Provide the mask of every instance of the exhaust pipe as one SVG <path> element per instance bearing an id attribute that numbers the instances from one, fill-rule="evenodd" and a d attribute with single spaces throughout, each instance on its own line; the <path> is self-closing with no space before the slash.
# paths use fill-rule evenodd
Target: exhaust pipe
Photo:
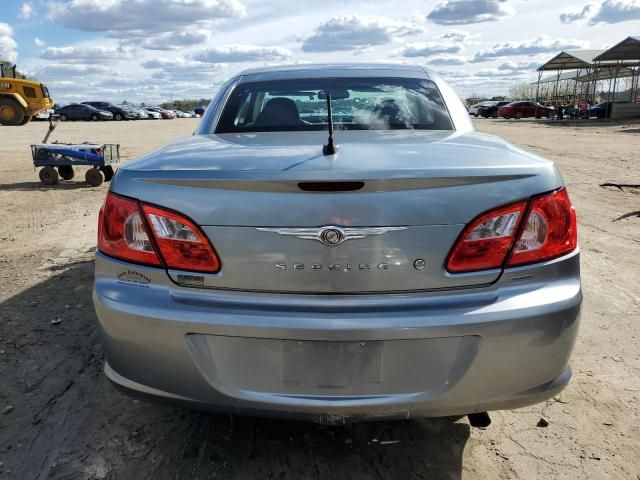
<path id="1" fill-rule="evenodd" d="M 472 427 L 481 428 L 487 428 L 491 423 L 490 415 L 486 412 L 478 412 L 476 413 L 468 414 L 468 419 L 469 423 Z"/>

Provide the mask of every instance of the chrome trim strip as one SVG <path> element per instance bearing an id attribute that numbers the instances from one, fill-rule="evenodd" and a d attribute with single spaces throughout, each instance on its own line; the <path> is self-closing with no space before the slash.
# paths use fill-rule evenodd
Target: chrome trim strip
<path id="1" fill-rule="evenodd" d="M 373 235 L 379 235 L 394 231 L 400 231 L 405 230 L 409 227 L 342 227 L 329 225 L 331 226 L 304 228 L 292 228 L 288 227 L 276 228 L 270 228 L 258 227 L 257 230 L 265 232 L 275 233 L 287 236 L 293 236 L 301 239 L 318 241 L 329 246 L 336 246 L 349 240 L 361 239 Z M 334 235 L 326 235 L 331 232 Z"/>

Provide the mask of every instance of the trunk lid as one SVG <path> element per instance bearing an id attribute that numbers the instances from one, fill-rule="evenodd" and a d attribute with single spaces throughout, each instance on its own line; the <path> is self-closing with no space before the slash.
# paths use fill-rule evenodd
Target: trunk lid
<path id="1" fill-rule="evenodd" d="M 392 131 L 388 132 L 338 132 L 339 153 L 333 157 L 322 156 L 325 132 L 204 135 L 180 140 L 122 167 L 111 186 L 115 192 L 179 211 L 198 223 L 215 246 L 223 266 L 217 275 L 204 275 L 170 271 L 173 280 L 184 285 L 257 291 L 311 293 L 358 293 L 445 289 L 487 284 L 496 280 L 501 271 L 451 275 L 442 266 L 463 226 L 485 210 L 561 186 L 563 182 L 552 163 L 522 151 L 493 136 L 474 133 Z M 346 237 L 340 245 L 322 243 L 323 230 L 330 237 Z"/>

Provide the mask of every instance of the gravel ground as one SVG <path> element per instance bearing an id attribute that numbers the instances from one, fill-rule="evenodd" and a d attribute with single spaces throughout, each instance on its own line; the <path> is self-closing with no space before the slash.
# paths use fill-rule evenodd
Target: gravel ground
<path id="1" fill-rule="evenodd" d="M 29 144 L 40 142 L 47 125 L 33 122 L 23 127 L 0 127 L 0 432 L 0 479 L 181 479 L 228 478 L 291 479 L 435 479 L 640 479 L 640 423 L 638 419 L 640 388 L 640 286 L 640 217 L 626 214 L 640 210 L 640 189 L 600 188 L 601 182 L 640 183 L 640 125 L 601 123 L 584 126 L 551 126 L 529 121 L 477 120 L 478 129 L 501 135 L 516 144 L 557 161 L 579 215 L 585 301 L 580 335 L 573 358 L 574 380 L 561 395 L 545 403 L 519 410 L 492 413 L 493 423 L 488 429 L 470 429 L 465 419 L 422 419 L 398 422 L 379 422 L 333 427 L 295 422 L 216 415 L 136 401 L 113 389 L 101 373 L 101 353 L 90 296 L 97 213 L 108 186 L 92 188 L 80 181 L 64 182 L 54 187 L 42 187 L 30 162 Z M 70 142 L 95 141 L 121 143 L 124 158 L 129 159 L 194 130 L 197 120 L 179 119 L 170 121 L 62 123 L 52 138 Z M 538 427 L 541 416 L 550 424 Z"/>

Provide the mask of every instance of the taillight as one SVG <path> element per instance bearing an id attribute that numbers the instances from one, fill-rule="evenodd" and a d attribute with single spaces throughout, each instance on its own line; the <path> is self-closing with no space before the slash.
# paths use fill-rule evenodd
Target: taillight
<path id="1" fill-rule="evenodd" d="M 456 273 L 501 268 L 513 244 L 515 235 L 527 205 L 526 200 L 517 203 L 498 208 L 490 211 L 478 217 L 466 228 L 449 255 L 446 265 L 447 270 Z"/>
<path id="2" fill-rule="evenodd" d="M 161 254 L 168 268 L 215 273 L 221 268 L 218 256 L 208 240 L 197 226 L 188 219 L 178 213 L 153 206 L 143 204 L 143 210 L 148 220 Z"/>
<path id="3" fill-rule="evenodd" d="M 495 209 L 483 214 L 475 220 L 463 231 L 448 257 L 445 268 L 452 273 L 459 273 L 501 268 L 505 265 L 516 266 L 549 260 L 571 252 L 577 247 L 577 228 L 575 211 L 570 202 L 566 189 L 561 189 L 550 193 L 535 197 L 530 202 L 523 201 Z M 527 212 L 525 223 L 521 226 L 524 213 Z"/>
<path id="4" fill-rule="evenodd" d="M 175 212 L 151 205 L 141 204 L 135 200 L 123 197 L 109 192 L 100 213 L 98 235 L 98 249 L 105 254 L 127 261 L 175 269 L 214 273 L 220 270 L 220 261 L 215 251 L 200 229 L 189 219 Z"/>
<path id="5" fill-rule="evenodd" d="M 514 247 L 508 265 L 514 266 L 547 260 L 561 256 L 574 250 L 577 246 L 577 224 L 575 211 L 572 206 L 566 189 L 563 188 L 549 194 L 533 198 L 526 223 Z"/>
<path id="6" fill-rule="evenodd" d="M 161 262 L 152 243 L 144 220 L 137 201 L 110 193 L 108 193 L 106 200 L 100 211 L 98 235 L 98 249 L 102 252 L 113 257 L 128 261 L 156 266 L 160 266 Z"/>

